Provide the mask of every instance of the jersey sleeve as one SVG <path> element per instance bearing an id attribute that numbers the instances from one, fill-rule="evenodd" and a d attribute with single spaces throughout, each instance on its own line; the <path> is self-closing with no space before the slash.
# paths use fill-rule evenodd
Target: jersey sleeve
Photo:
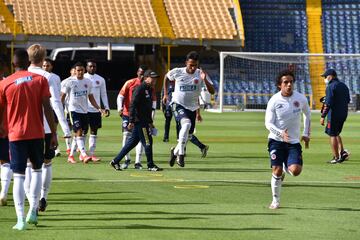
<path id="1" fill-rule="evenodd" d="M 278 137 L 282 138 L 282 130 L 277 127 L 276 127 L 275 123 L 276 119 L 275 108 L 275 102 L 272 97 L 268 103 L 266 110 L 265 119 L 265 125 L 268 130 L 272 133 Z"/>
<path id="2" fill-rule="evenodd" d="M 167 78 L 171 81 L 175 81 L 176 76 L 178 71 L 178 68 L 173 68 L 175 69 L 170 70 L 166 75 Z"/>
<path id="3" fill-rule="evenodd" d="M 104 78 L 102 78 L 102 82 L 100 92 L 101 97 L 101 101 L 102 101 L 105 108 L 105 109 L 109 109 L 108 97 L 107 94 L 106 87 L 106 83 Z"/>
<path id="4" fill-rule="evenodd" d="M 303 114 L 304 128 L 303 132 L 303 136 L 310 137 L 311 125 L 311 111 L 307 100 L 305 96 L 304 95 L 303 102 L 303 108 L 302 110 Z"/>

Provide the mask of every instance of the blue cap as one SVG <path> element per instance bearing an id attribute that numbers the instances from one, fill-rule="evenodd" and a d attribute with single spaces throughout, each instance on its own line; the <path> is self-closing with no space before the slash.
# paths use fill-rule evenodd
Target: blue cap
<path id="1" fill-rule="evenodd" d="M 326 77 L 330 75 L 335 76 L 337 76 L 337 74 L 335 70 L 333 69 L 328 69 L 320 76 L 325 77 Z"/>

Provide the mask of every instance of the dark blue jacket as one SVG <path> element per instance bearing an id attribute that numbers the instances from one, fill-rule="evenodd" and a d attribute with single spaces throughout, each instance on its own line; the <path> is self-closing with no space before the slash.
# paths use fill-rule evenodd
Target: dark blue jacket
<path id="1" fill-rule="evenodd" d="M 348 112 L 348 104 L 350 101 L 350 96 L 348 87 L 342 82 L 340 82 L 337 78 L 333 78 L 329 83 L 326 89 L 326 99 L 325 101 L 326 107 L 328 111 L 324 112 L 322 116 L 323 117 L 325 117 L 327 112 L 328 112 L 328 119 L 338 120 L 342 121 L 346 120 Z"/>

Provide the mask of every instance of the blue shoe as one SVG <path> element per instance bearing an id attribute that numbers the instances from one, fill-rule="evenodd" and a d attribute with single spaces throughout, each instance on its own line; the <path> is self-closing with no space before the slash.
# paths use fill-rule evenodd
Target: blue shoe
<path id="1" fill-rule="evenodd" d="M 18 220 L 17 224 L 12 227 L 12 229 L 21 231 L 26 230 L 26 223 L 24 219 L 22 220 L 18 221 L 20 220 Z"/>
<path id="2" fill-rule="evenodd" d="M 37 215 L 35 211 L 29 211 L 27 215 L 26 220 L 27 223 L 37 225 L 38 223 Z"/>

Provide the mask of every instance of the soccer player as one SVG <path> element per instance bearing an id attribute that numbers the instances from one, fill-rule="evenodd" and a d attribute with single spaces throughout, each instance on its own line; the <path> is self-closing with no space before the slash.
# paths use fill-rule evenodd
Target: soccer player
<path id="1" fill-rule="evenodd" d="M 327 118 L 327 122 L 325 130 L 325 133 L 329 135 L 330 139 L 330 144 L 333 156 L 333 159 L 327 162 L 332 164 L 341 163 L 349 158 L 349 153 L 344 148 L 341 136 L 340 135 L 345 121 L 346 121 L 348 113 L 348 104 L 350 101 L 350 96 L 348 87 L 344 83 L 339 81 L 336 71 L 333 69 L 327 69 L 321 76 L 325 78 L 325 83 L 327 84 L 325 100 L 324 107 L 321 115 L 320 124 L 324 125 L 326 116 Z"/>
<path id="2" fill-rule="evenodd" d="M 143 65 L 138 68 L 137 73 L 137 78 L 129 79 L 131 80 L 126 81 L 119 93 L 117 100 L 118 111 L 123 120 L 122 130 L 123 132 L 123 148 L 131 135 L 131 131 L 128 127 L 129 121 L 129 114 L 130 104 L 132 96 L 134 89 L 140 85 L 143 79 L 143 73 L 147 70 L 147 66 Z M 135 166 L 134 164 L 135 169 L 142 169 L 141 161 L 141 157 L 144 150 L 142 145 L 140 141 L 136 147 L 136 153 Z M 153 108 L 152 116 L 154 120 L 156 105 L 156 95 L 155 90 L 156 89 L 152 88 L 152 110 Z M 127 169 L 130 163 L 130 157 L 129 153 L 126 154 L 124 164 L 122 164 L 122 169 Z"/>
<path id="3" fill-rule="evenodd" d="M 97 74 L 96 75 L 97 65 L 94 60 L 88 60 L 86 66 L 87 73 L 83 77 L 89 79 L 92 83 L 92 91 L 94 98 L 99 106 L 101 106 L 101 102 L 103 103 L 105 110 L 105 116 L 108 117 L 110 116 L 110 113 L 106 88 L 106 83 L 104 78 Z M 90 127 L 89 146 L 89 154 L 92 161 L 96 162 L 100 160 L 100 158 L 96 157 L 94 153 L 96 148 L 97 134 L 98 129 L 102 127 L 102 119 L 101 114 L 88 100 L 88 118 Z"/>
<path id="4" fill-rule="evenodd" d="M 92 93 L 92 84 L 90 80 L 84 77 L 85 69 L 82 63 L 79 62 L 74 65 L 75 69 L 76 76 L 68 81 L 61 89 L 62 94 L 61 97 L 61 101 L 64 102 L 67 95 L 69 95 L 69 103 L 68 110 L 70 111 L 73 122 L 73 130 L 76 136 L 76 142 L 80 152 L 79 160 L 86 164 L 91 160 L 91 156 L 86 153 L 84 139 L 83 135 L 88 129 L 88 119 L 87 115 L 88 111 L 88 101 L 102 114 L 104 114 L 104 110 L 97 104 Z M 72 151 L 68 158 L 68 162 L 75 162 Z"/>
<path id="5" fill-rule="evenodd" d="M 130 151 L 140 142 L 141 142 L 145 149 L 145 153 L 147 158 L 147 166 L 149 171 L 161 171 L 162 169 L 155 165 L 153 161 L 153 154 L 152 147 L 153 143 L 152 134 L 155 128 L 153 124 L 153 105 L 152 96 L 153 92 L 152 90 L 155 86 L 157 78 L 159 78 L 158 74 L 149 69 L 144 72 L 144 80 L 134 91 L 131 102 L 129 112 L 129 120 L 128 129 L 131 130 L 131 135 L 125 145 L 121 150 L 119 154 L 110 162 L 110 165 L 118 171 L 122 171 L 119 163 L 126 154 Z"/>
<path id="6" fill-rule="evenodd" d="M 13 173 L 10 167 L 9 149 L 9 145 L 6 121 L 4 121 L 3 123 L 4 133 L 0 135 L 0 153 L 1 175 L 1 183 L 0 202 L 0 206 L 6 206 L 7 204 L 7 195 L 8 191 L 11 181 Z M 0 81 L 2 81 L 4 77 L 4 73 L 6 64 L 5 60 L 0 54 Z M 7 119 L 4 111 L 4 115 L 0 117 L 5 120 Z"/>
<path id="7" fill-rule="evenodd" d="M 173 69 L 166 74 L 164 81 L 164 90 L 163 103 L 166 104 L 169 99 L 168 90 L 169 81 L 175 81 L 175 89 L 172 95 L 172 99 L 171 103 L 175 118 L 178 123 L 180 123 L 181 129 L 180 128 L 178 143 L 176 147 L 171 149 L 171 154 L 169 163 L 171 167 L 174 165 L 176 159 L 179 166 L 184 168 L 185 164 L 185 149 L 188 139 L 190 139 L 195 129 L 196 111 L 199 107 L 198 99 L 200 95 L 201 89 L 204 85 L 212 95 L 215 91 L 213 85 L 207 78 L 206 72 L 201 69 L 198 69 L 199 59 L 198 53 L 193 51 L 193 52 L 188 53 L 185 63 L 186 67 Z"/>
<path id="8" fill-rule="evenodd" d="M 33 44 L 27 49 L 30 61 L 30 65 L 27 71 L 38 74 L 45 77 L 48 81 L 49 89 L 51 95 L 50 102 L 62 129 L 65 137 L 66 138 L 70 137 L 70 130 L 66 122 L 64 114 L 63 106 L 60 99 L 60 79 L 57 75 L 42 69 L 45 60 L 46 54 L 46 49 L 42 45 L 38 44 Z M 45 211 L 47 203 L 46 202 L 47 196 L 49 192 L 52 179 L 52 160 L 55 155 L 54 149 L 51 149 L 51 130 L 44 116 L 45 138 L 45 147 L 44 158 L 45 156 L 42 172 L 42 184 L 39 208 L 40 211 Z M 32 178 L 30 165 L 28 165 L 26 177 L 25 186 L 26 193 L 29 193 L 29 188 L 31 184 Z M 49 71 L 52 68 L 48 68 Z"/>
<path id="9" fill-rule="evenodd" d="M 30 191 L 30 207 L 26 219 L 27 223 L 36 225 L 38 222 L 37 218 L 38 196 L 40 195 L 42 167 L 44 160 L 44 125 L 43 112 L 51 130 L 51 138 L 50 145 L 56 149 L 57 143 L 56 132 L 53 113 L 50 103 L 50 94 L 48 81 L 44 76 L 26 71 L 29 61 L 28 53 L 24 49 L 19 49 L 15 51 L 13 63 L 16 72 L 4 80 L 0 84 L 0 116 L 3 116 L 4 111 L 6 110 L 8 129 L 9 145 L 11 157 L 11 168 L 14 172 L 13 195 L 14 203 L 17 216 L 17 224 L 12 228 L 18 230 L 26 230 L 24 207 L 25 195 L 24 189 L 25 171 L 28 158 L 32 164 L 33 170 Z M 3 119 L 0 119 L 0 133 L 3 133 Z"/>
<path id="10" fill-rule="evenodd" d="M 301 173 L 303 164 L 302 155 L 302 148 L 300 142 L 300 134 L 301 112 L 304 116 L 304 128 L 301 140 L 305 142 L 305 146 L 307 149 L 310 139 L 310 122 L 311 114 L 309 105 L 305 96 L 293 90 L 295 79 L 291 71 L 286 70 L 279 73 L 277 80 L 276 85 L 280 91 L 271 97 L 267 105 L 265 120 L 265 126 L 269 131 L 268 140 L 268 148 L 272 170 L 271 186 L 273 199 L 269 207 L 271 209 L 276 209 L 280 207 L 280 194 L 282 182 L 285 175 L 284 171 L 293 176 L 297 176 Z"/>
<path id="11" fill-rule="evenodd" d="M 45 58 L 42 65 L 42 69 L 47 72 L 50 73 L 50 78 L 54 79 L 55 80 L 51 80 L 56 83 L 56 92 L 57 90 L 56 97 L 59 98 L 55 101 L 60 101 L 60 95 L 61 83 L 60 77 L 56 74 L 51 71 L 53 71 L 54 63 L 50 58 Z M 68 142 L 69 142 L 71 138 L 71 134 L 70 129 L 66 121 L 65 117 L 65 115 L 63 119 L 62 116 L 65 114 L 61 114 L 61 120 L 62 118 L 61 125 L 60 125 L 63 130 L 64 134 L 64 138 L 68 147 Z M 55 156 L 60 156 L 61 154 L 59 147 L 55 150 Z M 55 113 L 55 119 L 56 129 L 59 122 L 56 112 Z"/>

